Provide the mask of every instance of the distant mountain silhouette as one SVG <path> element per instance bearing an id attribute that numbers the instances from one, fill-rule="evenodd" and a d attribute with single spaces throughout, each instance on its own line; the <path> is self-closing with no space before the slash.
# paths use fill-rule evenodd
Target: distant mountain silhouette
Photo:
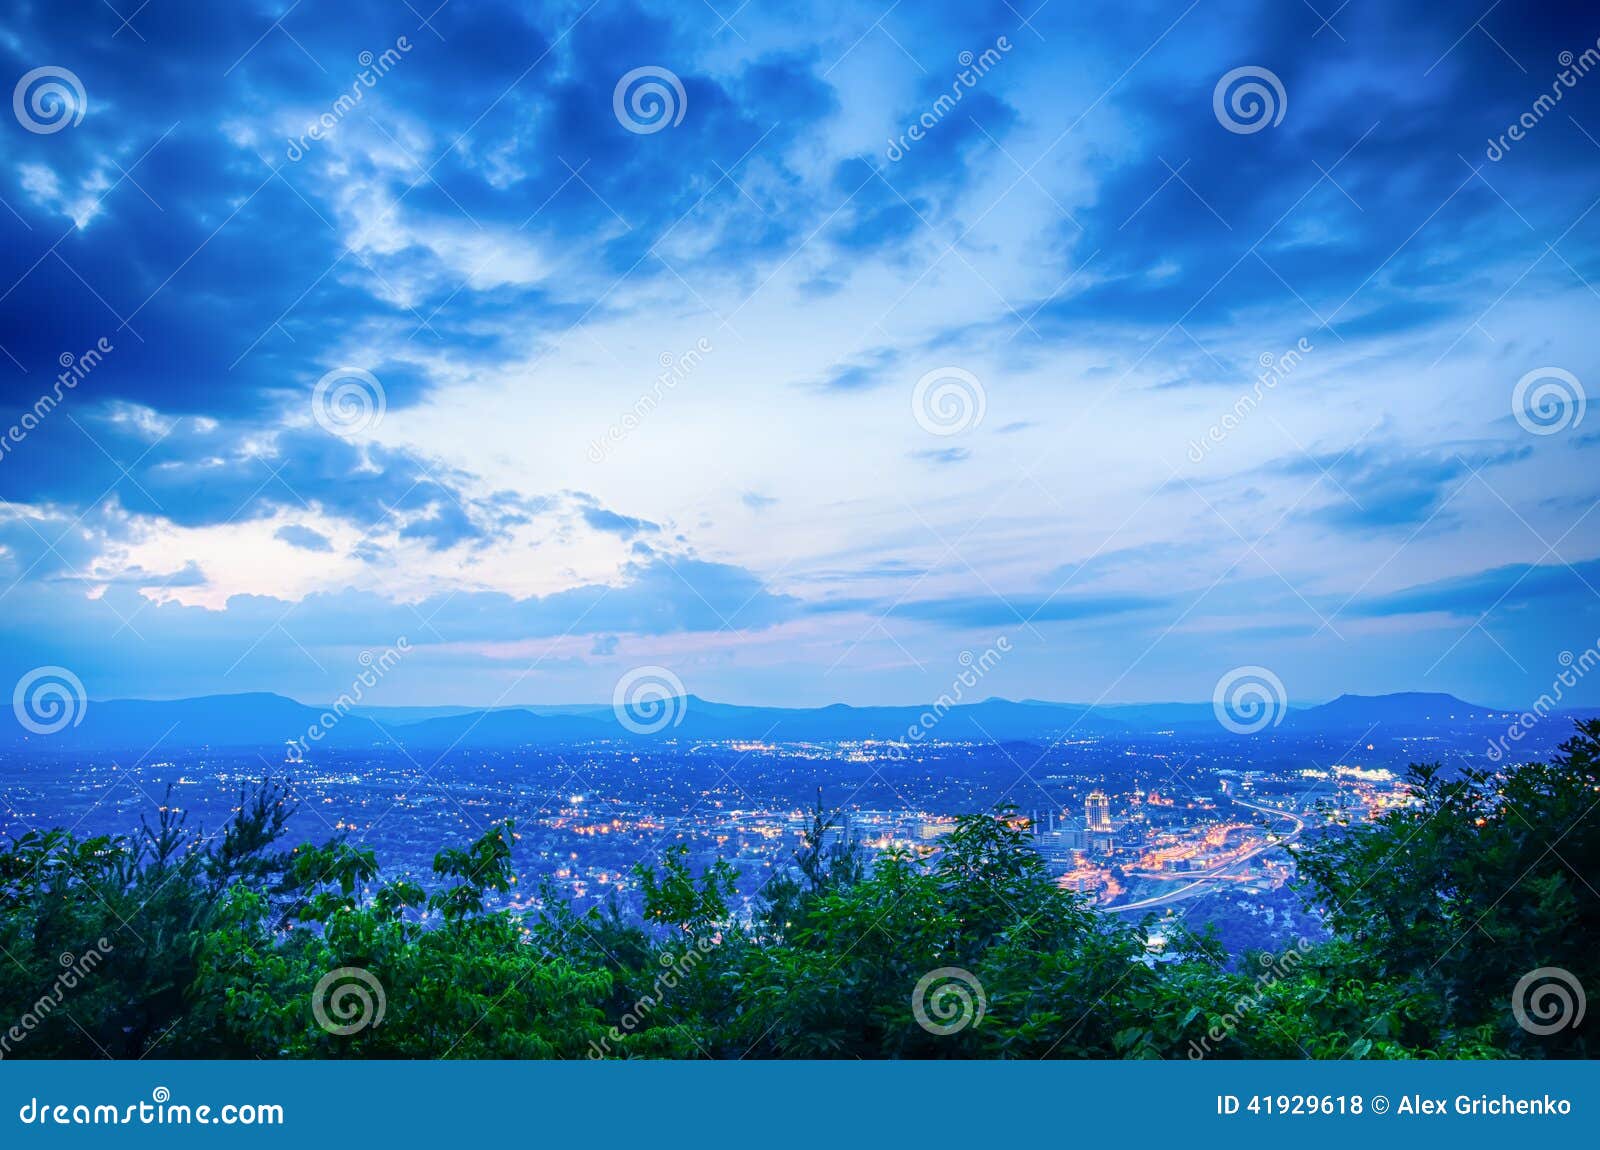
<path id="1" fill-rule="evenodd" d="M 389 726 L 378 719 L 382 743 L 398 742 L 408 750 L 444 751 L 459 747 L 465 749 L 501 749 L 540 744 L 553 745 L 623 738 L 628 734 L 614 719 L 609 709 L 605 712 L 609 722 L 568 715 L 540 715 L 524 709 L 507 708 L 488 711 L 471 711 L 410 724 Z M 329 743 L 336 747 L 348 746 L 336 728 Z"/>
<path id="2" fill-rule="evenodd" d="M 115 700 L 89 702 L 79 724 L 49 735 L 33 735 L 14 721 L 0 725 L 0 746 L 55 752 L 98 750 L 141 756 L 159 755 L 162 749 L 256 749 L 275 760 L 287 743 L 298 739 L 309 749 L 350 751 L 399 745 L 411 753 L 505 749 L 613 741 L 714 741 L 822 742 L 872 740 L 910 742 L 1050 742 L 1072 736 L 1133 736 L 1167 731 L 1238 738 L 1219 723 L 1211 703 L 1085 705 L 996 699 L 954 706 L 855 707 L 841 704 L 812 708 L 751 707 L 717 703 L 691 696 L 665 701 L 660 711 L 631 713 L 625 725 L 610 706 L 593 704 L 475 709 L 456 707 L 358 707 L 343 715 L 270 693 L 247 693 L 165 701 Z M 1506 722 L 1507 713 L 1465 702 L 1447 694 L 1411 692 L 1376 696 L 1346 694 L 1326 704 L 1293 710 L 1255 736 L 1438 732 Z"/>
<path id="3" fill-rule="evenodd" d="M 88 702 L 77 725 L 46 735 L 31 734 L 14 720 L 0 724 L 0 742 L 28 745 L 42 751 L 96 749 L 159 757 L 162 748 L 248 747 L 279 748 L 289 739 L 302 736 L 318 719 L 318 710 L 282 696 L 265 692 L 207 696 L 175 700 L 113 700 Z M 348 715 L 345 723 L 362 724 L 363 720 Z M 373 737 L 379 737 L 376 728 L 369 728 Z"/>
<path id="4" fill-rule="evenodd" d="M 1494 721 L 1505 716 L 1507 712 L 1468 703 L 1445 693 L 1404 692 L 1377 696 L 1344 694 L 1328 703 L 1289 713 L 1284 725 L 1298 729 L 1340 730 L 1373 726 L 1380 728 L 1443 726 L 1452 728 Z"/>
<path id="5" fill-rule="evenodd" d="M 1216 728 L 1218 724 L 1213 703 L 1104 704 L 1096 707 L 1097 712 L 1135 729 L 1151 731 L 1166 729 L 1191 729 L 1197 727 Z"/>

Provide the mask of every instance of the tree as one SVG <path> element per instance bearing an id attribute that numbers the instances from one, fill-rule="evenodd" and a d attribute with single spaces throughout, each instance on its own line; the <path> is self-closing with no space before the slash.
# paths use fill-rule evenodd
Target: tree
<path id="1" fill-rule="evenodd" d="M 1579 986 L 1600 987 L 1600 960 L 1593 943 L 1600 935 L 1600 821 L 1600 721 L 1589 720 L 1548 763 L 1528 763 L 1499 773 L 1466 768 L 1452 777 L 1438 763 L 1412 766 L 1408 778 L 1417 801 L 1351 833 L 1324 840 L 1301 857 L 1298 869 L 1308 889 L 1325 908 L 1335 931 L 1348 940 L 1354 969 L 1394 987 L 1404 1010 L 1382 1024 L 1393 1036 L 1429 1046 L 1456 1041 L 1489 1044 L 1522 1056 L 1590 1057 L 1597 1048 L 1581 1026 L 1540 1035 L 1519 1024 L 1511 997 L 1522 977 L 1538 970 L 1564 970 Z"/>
<path id="2" fill-rule="evenodd" d="M 805 920 L 809 908 L 822 894 L 860 881 L 866 871 L 859 843 L 840 834 L 829 835 L 838 825 L 841 811 L 825 812 L 822 789 L 819 785 L 810 824 L 801 832 L 801 844 L 794 857 L 794 866 L 801 876 L 798 880 L 785 871 L 776 875 L 765 884 L 761 893 L 766 905 L 763 920 L 775 939 L 779 939 Z"/>
<path id="3" fill-rule="evenodd" d="M 735 869 L 719 860 L 697 874 L 680 846 L 657 867 L 638 867 L 644 913 L 574 909 L 547 882 L 529 919 L 490 906 L 515 883 L 516 830 L 509 821 L 435 857 L 436 890 L 383 876 L 376 856 L 343 840 L 280 849 L 292 804 L 278 785 L 245 792 L 219 837 L 204 837 L 169 800 L 131 836 L 78 839 L 62 830 L 24 835 L 0 853 L 0 1008 L 21 1025 L 0 1035 L 4 1057 L 581 1057 L 1238 1057 L 1587 1057 L 1594 1049 L 1582 1028 L 1561 1025 L 1559 989 L 1600 986 L 1600 900 L 1588 877 L 1600 872 L 1600 721 L 1586 722 L 1553 759 L 1496 773 L 1418 765 L 1409 774 L 1412 801 L 1369 824 L 1331 833 L 1300 854 L 1300 884 L 1336 937 L 1226 967 L 1216 939 L 1165 925 L 1166 947 L 1156 954 L 1147 927 L 1105 914 L 1053 882 L 1014 809 L 962 816 L 936 851 L 886 851 L 868 868 L 817 803 L 791 878 L 774 880 L 766 909 L 749 922 L 736 911 Z"/>

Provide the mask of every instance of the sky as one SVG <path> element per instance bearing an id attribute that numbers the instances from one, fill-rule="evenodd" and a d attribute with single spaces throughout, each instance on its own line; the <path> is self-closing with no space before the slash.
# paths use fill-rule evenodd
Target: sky
<path id="1" fill-rule="evenodd" d="M 0 64 L 14 97 L 0 137 L 0 688 L 42 667 L 69 670 L 91 699 L 275 691 L 311 702 L 334 698 L 383 652 L 404 648 L 368 702 L 490 705 L 600 701 L 641 667 L 704 699 L 761 704 L 922 703 L 982 664 L 977 696 L 1104 702 L 1203 700 L 1236 669 L 1267 669 L 1295 705 L 1353 692 L 1448 691 L 1474 702 L 1523 709 L 1567 672 L 1566 699 L 1600 705 L 1600 681 L 1572 673 L 1600 640 L 1600 414 L 1585 412 L 1600 373 L 1600 13 L 1589 3 L 1354 0 L 884 3 L 351 1 L 221 5 L 53 0 L 0 13 Z"/>

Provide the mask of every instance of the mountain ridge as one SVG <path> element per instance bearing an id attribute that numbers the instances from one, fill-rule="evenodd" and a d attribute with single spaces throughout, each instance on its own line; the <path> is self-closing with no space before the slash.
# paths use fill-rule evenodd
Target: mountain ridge
<path id="1" fill-rule="evenodd" d="M 523 746 L 619 741 L 757 741 L 790 742 L 882 741 L 999 742 L 1053 741 L 1070 736 L 1135 736 L 1167 732 L 1240 737 L 1371 731 L 1385 733 L 1504 723 L 1510 713 L 1435 692 L 1402 692 L 1380 695 L 1343 694 L 1325 703 L 1297 708 L 1280 706 L 1263 722 L 1224 726 L 1212 703 L 1087 704 L 993 698 L 971 703 L 881 706 L 760 707 L 721 703 L 689 695 L 659 701 L 658 709 L 617 711 L 603 704 L 534 705 L 485 708 L 405 706 L 316 707 L 273 692 L 243 692 L 169 700 L 116 699 L 88 702 L 62 730 L 40 735 L 15 722 L 0 732 L 0 745 L 48 750 L 110 749 L 149 752 L 162 746 L 265 748 L 293 743 L 303 752 L 316 748 L 345 751 L 390 746 L 431 750 L 501 750 Z"/>

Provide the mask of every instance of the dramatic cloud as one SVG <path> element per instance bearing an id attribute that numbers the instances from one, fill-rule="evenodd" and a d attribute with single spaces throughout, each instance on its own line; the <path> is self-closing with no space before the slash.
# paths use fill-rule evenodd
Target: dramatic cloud
<path id="1" fill-rule="evenodd" d="M 1298 4 L 1043 6 L 1027 17 L 1002 1 L 894 10 L 846 0 L 823 20 L 755 4 L 731 13 L 645 0 L 555 10 L 494 0 L 421 13 L 381 0 L 291 9 L 151 4 L 123 17 L 98 0 L 61 0 L 0 16 L 0 68 L 12 83 L 41 66 L 67 71 L 85 94 L 82 119 L 57 129 L 9 116 L 0 179 L 0 673 L 70 664 L 99 695 L 277 689 L 314 697 L 340 685 L 359 650 L 407 633 L 418 652 L 385 686 L 401 702 L 601 698 L 630 665 L 670 664 L 703 696 L 766 702 L 915 701 L 941 690 L 960 651 L 999 628 L 1017 641 L 987 688 L 1017 697 L 1205 698 L 1229 666 L 1270 664 L 1302 697 L 1414 687 L 1515 705 L 1566 646 L 1592 641 L 1600 545 L 1590 400 L 1600 384 L 1593 318 L 1600 275 L 1600 80 L 1581 64 L 1600 24 L 1577 0 L 1468 13 L 1442 0 L 1317 11 Z M 1241 123 L 1217 85 L 1242 68 L 1271 100 L 1264 123 Z"/>

